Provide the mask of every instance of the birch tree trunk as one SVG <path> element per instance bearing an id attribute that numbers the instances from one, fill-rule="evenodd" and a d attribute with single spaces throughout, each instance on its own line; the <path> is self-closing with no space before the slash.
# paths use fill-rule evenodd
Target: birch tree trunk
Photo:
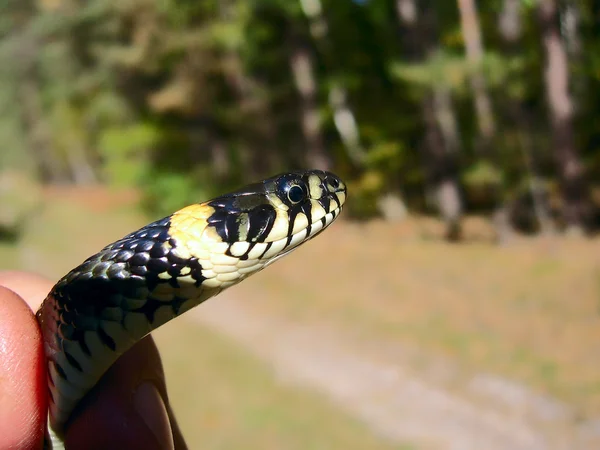
<path id="1" fill-rule="evenodd" d="M 348 156 L 356 165 L 361 166 L 365 157 L 365 152 L 360 142 L 360 136 L 356 118 L 354 113 L 349 104 L 347 90 L 341 83 L 333 80 L 331 86 L 328 97 L 329 105 L 333 111 L 335 127 L 346 149 Z M 327 56 L 329 47 L 328 38 L 328 26 L 322 11 L 322 7 L 321 0 L 300 0 L 300 4 L 305 15 L 310 23 L 310 32 L 315 42 L 324 49 L 323 53 Z"/>
<path id="2" fill-rule="evenodd" d="M 508 44 L 515 44 L 520 40 L 522 33 L 522 23 L 521 12 L 520 12 L 522 0 L 503 0 L 503 7 L 499 19 L 499 29 L 503 39 Z"/>
<path id="3" fill-rule="evenodd" d="M 293 39 L 292 47 L 289 61 L 295 84 L 300 96 L 300 106 L 302 129 L 308 147 L 306 161 L 309 166 L 315 168 L 328 171 L 331 167 L 331 162 L 329 156 L 326 152 L 321 127 L 318 107 L 317 90 L 317 85 L 314 72 L 314 62 L 310 50 L 296 39 Z"/>
<path id="4" fill-rule="evenodd" d="M 267 105 L 261 99 L 253 79 L 246 71 L 241 55 L 237 48 L 230 48 L 225 53 L 223 65 L 226 81 L 237 100 L 242 114 L 252 120 L 253 125 L 262 124 L 263 131 L 269 131 L 271 124 L 264 124 L 270 117 Z M 267 173 L 273 172 L 279 161 L 279 157 L 272 145 L 273 139 L 266 139 L 258 145 L 260 150 L 250 145 L 251 135 L 242 132 L 238 150 L 242 161 L 247 170 L 248 179 L 252 180 L 263 176 Z M 222 20 L 237 27 L 244 27 L 244 18 L 240 17 L 237 0 L 219 0 L 219 12 Z M 213 151 L 219 151 L 218 145 Z"/>
<path id="5" fill-rule="evenodd" d="M 548 202 L 544 201 L 543 194 L 543 184 L 539 178 L 537 171 L 537 166 L 532 149 L 532 141 L 530 137 L 532 130 L 531 123 L 533 119 L 528 111 L 524 107 L 521 99 L 513 97 L 507 97 L 505 102 L 516 127 L 518 135 L 525 168 L 528 173 L 529 182 L 528 184 L 533 206 L 533 212 L 540 228 L 541 233 L 547 235 L 554 234 L 555 228 L 552 222 Z M 499 29 L 504 45 L 505 53 L 510 57 L 515 57 L 520 55 L 522 51 L 521 45 L 523 28 L 521 6 L 521 0 L 504 0 L 502 10 L 499 17 Z"/>
<path id="6" fill-rule="evenodd" d="M 480 67 L 483 57 L 483 47 L 479 22 L 476 7 L 474 0 L 458 0 L 459 10 L 467 60 L 472 65 L 471 86 L 473 91 L 475 107 L 482 147 L 485 154 L 489 154 L 496 129 L 491 103 L 485 80 L 481 72 Z"/>
<path id="7" fill-rule="evenodd" d="M 493 150 L 494 140 L 496 133 L 496 125 L 491 100 L 481 66 L 484 54 L 480 25 L 475 0 L 457 0 L 467 60 L 471 68 L 470 81 L 474 99 L 474 107 L 477 119 L 479 139 L 477 147 L 485 161 L 499 171 L 498 166 Z M 508 208 L 501 191 L 501 186 L 495 186 L 492 199 L 494 203 L 493 220 L 495 230 L 498 241 L 502 243 L 512 236 L 512 229 L 509 219 Z"/>
<path id="8" fill-rule="evenodd" d="M 555 157 L 560 178 L 564 205 L 563 210 L 564 218 L 568 231 L 578 233 L 583 230 L 589 215 L 588 194 L 583 165 L 575 145 L 573 131 L 573 104 L 569 88 L 569 80 L 568 61 L 566 49 L 560 35 L 558 11 L 555 0 L 540 0 L 537 11 L 542 33 L 542 39 L 546 60 L 544 75 L 552 132 Z"/>
<path id="9" fill-rule="evenodd" d="M 453 241 L 460 240 L 462 232 L 461 225 L 463 210 L 463 204 L 459 189 L 458 178 L 458 165 L 457 156 L 459 148 L 458 129 L 451 101 L 451 95 L 447 88 L 435 87 L 432 95 L 427 96 L 422 105 L 425 122 L 427 128 L 426 141 L 429 177 L 434 186 L 437 206 L 446 226 L 446 239 Z"/>
<path id="10" fill-rule="evenodd" d="M 421 109 L 425 126 L 424 152 L 423 159 L 434 194 L 437 209 L 446 225 L 446 239 L 451 240 L 459 240 L 461 235 L 462 200 L 459 192 L 457 172 L 458 168 L 456 158 L 459 148 L 459 135 L 449 89 L 442 84 L 438 84 L 425 93 L 421 105 Z M 415 0 L 396 0 L 396 12 L 403 32 L 405 53 L 409 60 L 422 62 L 435 52 L 433 35 L 436 25 L 433 9 L 422 3 L 423 11 L 419 11 Z"/>

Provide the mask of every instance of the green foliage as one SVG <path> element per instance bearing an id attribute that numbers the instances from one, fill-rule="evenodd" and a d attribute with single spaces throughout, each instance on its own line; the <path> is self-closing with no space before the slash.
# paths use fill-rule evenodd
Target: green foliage
<path id="1" fill-rule="evenodd" d="M 496 166 L 485 160 L 480 160 L 465 170 L 462 177 L 462 182 L 465 188 L 468 203 L 472 207 L 478 209 L 490 209 L 497 205 L 500 199 L 499 196 L 503 182 L 503 176 Z"/>
<path id="2" fill-rule="evenodd" d="M 105 129 L 100 136 L 98 146 L 103 162 L 104 175 L 108 183 L 117 186 L 139 186 L 145 178 L 150 175 L 151 167 L 151 151 L 159 138 L 159 133 L 153 125 L 144 122 L 127 126 L 115 126 Z"/>
<path id="3" fill-rule="evenodd" d="M 382 172 L 387 173 L 388 176 L 392 176 L 400 170 L 403 162 L 404 150 L 402 146 L 399 142 L 391 141 L 382 141 L 372 146 L 367 153 L 364 163 L 365 167 Z"/>
<path id="4" fill-rule="evenodd" d="M 211 197 L 208 192 L 199 185 L 198 180 L 201 177 L 184 176 L 180 173 L 173 173 L 162 171 L 154 173 L 149 173 L 147 178 L 143 184 L 146 195 L 144 201 L 146 208 L 153 213 L 160 215 L 167 215 L 187 205 L 207 200 Z"/>
<path id="5" fill-rule="evenodd" d="M 26 173 L 12 170 L 3 170 L 0 166 L 0 241 L 5 240 L 13 240 L 19 237 L 27 220 L 35 216 L 36 210 L 40 207 L 42 199 L 42 195 L 40 187 L 37 181 Z"/>
<path id="6" fill-rule="evenodd" d="M 464 90 L 470 73 L 470 68 L 465 59 L 461 56 L 454 55 L 443 51 L 438 51 L 422 63 L 414 63 L 410 64 L 402 63 L 394 63 L 391 67 L 392 74 L 400 80 L 417 86 L 421 88 L 430 88 L 436 85 L 442 84 L 446 87 L 459 92 Z"/>
<path id="7" fill-rule="evenodd" d="M 400 142 L 380 140 L 374 142 L 369 149 L 363 162 L 365 169 L 357 179 L 351 182 L 349 188 L 352 193 L 353 202 L 349 206 L 349 212 L 352 216 L 364 219 L 379 215 L 378 201 L 383 195 L 393 190 L 394 181 L 406 164 L 406 151 Z"/>
<path id="8" fill-rule="evenodd" d="M 483 160 L 477 162 L 470 167 L 466 169 L 462 178 L 464 183 L 469 186 L 499 186 L 502 182 L 502 174 L 497 168 L 488 161 Z"/>
<path id="9" fill-rule="evenodd" d="M 457 94 L 470 94 L 469 79 L 476 72 L 481 72 L 485 77 L 491 88 L 506 88 L 506 82 L 519 76 L 525 71 L 525 61 L 521 56 L 507 57 L 495 52 L 485 52 L 479 66 L 473 66 L 462 56 L 441 50 L 432 54 L 428 59 L 421 63 L 410 63 L 396 62 L 391 65 L 391 74 L 399 80 L 408 83 L 418 88 L 417 92 L 425 92 L 433 87 L 442 85 Z M 516 98 L 523 98 L 524 83 L 517 83 L 513 81 L 510 85 L 511 89 L 509 93 Z"/>
<path id="10" fill-rule="evenodd" d="M 352 192 L 353 200 L 347 207 L 349 214 L 356 218 L 364 219 L 377 216 L 379 212 L 377 204 L 377 200 L 386 189 L 386 183 L 385 179 L 381 173 L 373 170 L 363 171 L 357 180 L 353 180 L 348 183 L 348 190 Z"/>
<path id="11" fill-rule="evenodd" d="M 417 25 L 403 22 L 394 2 L 379 0 L 365 2 L 320 0 L 321 15 L 307 17 L 299 0 L 204 0 L 91 0 L 86 2 L 42 1 L 0 1 L 0 167 L 37 168 L 46 181 L 66 183 L 98 178 L 116 186 L 142 187 L 149 207 L 162 211 L 283 169 L 313 164 L 305 147 L 320 144 L 334 161 L 334 168 L 353 180 L 352 208 L 361 218 L 375 214 L 378 198 L 389 191 L 403 191 L 408 206 L 424 211 L 424 193 L 435 178 L 447 150 L 457 157 L 452 163 L 472 208 L 504 198 L 524 177 L 523 149 L 528 153 L 539 176 L 556 180 L 543 74 L 545 63 L 535 0 L 522 0 L 518 18 L 522 28 L 516 42 L 504 42 L 499 24 L 503 2 L 477 2 L 484 49 L 482 60 L 475 66 L 465 58 L 465 40 L 457 2 L 432 1 L 428 10 L 417 11 Z M 573 100 L 579 114 L 575 132 L 591 179 L 599 178 L 598 112 L 600 85 L 600 39 L 597 33 L 598 6 L 589 0 L 582 0 L 569 7 L 578 8 L 580 51 L 570 54 Z M 482 73 L 491 100 L 496 132 L 482 153 L 471 76 Z M 360 143 L 366 158 L 350 157 L 333 116 L 340 117 L 330 94 L 333 89 L 344 91 L 345 107 L 357 124 Z M 303 56 L 307 87 L 298 86 L 298 60 Z M 438 102 L 440 90 L 447 94 L 448 110 L 443 112 Z M 309 132 L 309 113 L 319 117 L 319 127 Z M 456 121 L 456 139 L 449 141 L 449 121 Z M 435 145 L 429 140 L 436 132 L 441 136 Z M 425 110 L 429 101 L 435 111 Z"/>

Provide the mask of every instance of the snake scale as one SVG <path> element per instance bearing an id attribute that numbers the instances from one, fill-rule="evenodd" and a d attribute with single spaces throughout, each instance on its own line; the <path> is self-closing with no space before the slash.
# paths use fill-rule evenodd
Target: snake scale
<path id="1" fill-rule="evenodd" d="M 269 265 L 321 232 L 339 215 L 346 198 L 346 187 L 342 180 L 332 173 L 316 170 L 307 170 L 282 174 L 245 187 L 203 203 L 194 204 L 150 224 L 107 246 L 72 270 L 55 284 L 37 313 L 42 332 L 47 366 L 49 394 L 49 438 L 46 443 L 47 448 L 64 448 L 63 436 L 71 414 L 81 400 L 119 356 L 154 329 Z"/>

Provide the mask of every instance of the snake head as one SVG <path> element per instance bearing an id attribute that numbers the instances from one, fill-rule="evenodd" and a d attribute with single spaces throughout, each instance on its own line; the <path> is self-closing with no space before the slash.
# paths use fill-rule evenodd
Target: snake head
<path id="1" fill-rule="evenodd" d="M 196 256 L 203 268 L 204 287 L 226 288 L 285 255 L 302 243 L 316 236 L 338 216 L 346 199 L 346 186 L 340 178 L 329 172 L 314 170 L 286 172 L 198 205 L 193 205 L 174 214 L 171 218 L 171 233 L 181 250 L 182 256 Z"/>
<path id="2" fill-rule="evenodd" d="M 207 204 L 216 210 L 208 220 L 209 227 L 213 227 L 221 240 L 232 244 L 237 242 L 258 243 L 273 243 L 285 239 L 291 241 L 295 235 L 303 231 L 302 240 L 312 236 L 330 223 L 338 214 L 346 198 L 346 187 L 340 178 L 329 172 L 312 170 L 286 173 L 265 180 L 217 198 Z"/>

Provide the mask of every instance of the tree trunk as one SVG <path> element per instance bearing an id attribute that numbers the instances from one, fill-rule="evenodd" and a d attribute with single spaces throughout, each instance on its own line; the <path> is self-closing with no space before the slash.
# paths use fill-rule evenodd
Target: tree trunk
<path id="1" fill-rule="evenodd" d="M 492 109 L 491 102 L 484 77 L 480 69 L 483 56 L 483 47 L 478 17 L 476 7 L 474 0 L 458 0 L 462 31 L 463 35 L 466 52 L 466 57 L 473 69 L 471 77 L 471 84 L 474 97 L 475 109 L 478 122 L 481 148 L 488 157 L 491 149 L 496 127 Z"/>
<path id="2" fill-rule="evenodd" d="M 445 86 L 440 85 L 432 88 L 430 92 L 425 93 L 421 105 L 421 109 L 425 126 L 424 152 L 423 159 L 434 194 L 436 206 L 446 225 L 446 238 L 453 241 L 461 238 L 462 200 L 460 194 L 457 175 L 458 165 L 456 159 L 459 148 L 458 130 L 451 100 L 451 94 Z M 396 0 L 396 8 L 404 39 L 404 49 L 407 59 L 421 62 L 434 52 L 434 40 L 433 35 L 436 23 L 432 8 L 424 4 L 421 17 L 415 0 Z"/>
<path id="3" fill-rule="evenodd" d="M 522 0 L 504 0 L 498 23 L 500 32 L 505 42 L 510 45 L 516 44 L 520 40 L 522 33 L 522 23 L 521 12 L 520 12 Z"/>
<path id="4" fill-rule="evenodd" d="M 359 131 L 355 116 L 348 102 L 346 90 L 338 83 L 332 83 L 328 98 L 330 107 L 332 108 L 334 115 L 334 124 L 350 158 L 355 165 L 361 166 L 365 158 L 365 151 L 361 145 Z"/>
<path id="5" fill-rule="evenodd" d="M 72 179 L 76 185 L 86 185 L 98 183 L 98 179 L 94 167 L 90 161 L 87 154 L 86 148 L 82 142 L 74 142 L 65 148 L 65 153 L 67 162 L 70 169 Z"/>
<path id="6" fill-rule="evenodd" d="M 215 133 L 211 133 L 209 140 L 209 145 L 211 160 L 211 165 L 214 171 L 215 178 L 220 181 L 225 180 L 230 171 L 230 163 L 226 146 L 222 139 Z"/>
<path id="7" fill-rule="evenodd" d="M 267 120 L 270 116 L 267 112 L 268 107 L 260 100 L 254 81 L 247 73 L 238 49 L 230 48 L 225 52 L 223 64 L 225 80 L 238 102 L 241 115 L 252 125 L 243 130 L 237 130 L 240 156 L 243 164 L 246 168 L 246 173 L 248 180 L 253 180 L 272 172 L 278 161 L 278 156 L 272 145 L 270 140 L 265 139 L 256 146 L 251 145 L 253 132 L 257 123 Z M 235 0 L 219 0 L 219 13 L 222 20 L 228 24 L 240 27 L 245 26 L 244 19 L 240 17 Z"/>
<path id="8" fill-rule="evenodd" d="M 493 153 L 496 126 L 490 97 L 485 79 L 481 69 L 482 60 L 484 55 L 481 31 L 475 0 L 457 0 L 467 60 L 472 70 L 470 78 L 471 86 L 474 98 L 474 105 L 478 126 L 479 141 L 476 146 L 484 160 L 498 171 L 497 155 Z M 507 207 L 501 186 L 496 185 L 493 194 L 494 208 L 493 217 L 507 217 Z M 512 232 L 507 221 L 493 219 L 496 234 L 501 242 L 505 237 L 510 236 Z"/>
<path id="9" fill-rule="evenodd" d="M 331 79 L 328 100 L 334 116 L 334 124 L 351 161 L 358 166 L 361 166 L 365 157 L 365 152 L 360 141 L 360 135 L 356 119 L 348 101 L 348 96 L 346 88 L 340 83 Z M 321 48 L 326 60 L 329 54 L 328 26 L 322 11 L 322 7 L 321 0 L 300 0 L 301 7 L 310 24 L 310 32 L 316 44 Z"/>
<path id="10" fill-rule="evenodd" d="M 461 221 L 463 210 L 458 181 L 458 168 L 457 155 L 459 147 L 458 129 L 451 101 L 451 95 L 447 88 L 442 86 L 434 88 L 433 95 L 429 95 L 424 99 L 422 107 L 427 130 L 426 141 L 429 176 L 435 187 L 435 196 L 438 209 L 446 225 L 446 238 L 451 241 L 460 240 L 462 232 L 461 227 Z"/>
<path id="11" fill-rule="evenodd" d="M 583 39 L 581 33 L 582 13 L 583 4 L 576 2 L 562 2 L 560 13 L 561 19 L 561 32 L 566 48 L 569 63 L 573 66 L 586 66 Z M 570 78 L 569 82 L 571 90 L 573 106 L 575 111 L 580 110 L 580 102 L 588 97 L 586 92 L 589 87 L 589 77 L 580 71 L 576 71 Z"/>
<path id="12" fill-rule="evenodd" d="M 555 157 L 558 167 L 564 205 L 563 210 L 564 219 L 568 230 L 572 232 L 581 232 L 585 227 L 589 214 L 588 196 L 587 185 L 584 174 L 584 168 L 575 145 L 573 131 L 573 106 L 569 88 L 569 77 L 567 52 L 561 38 L 558 22 L 558 12 L 555 0 L 540 0 L 537 13 L 541 28 L 543 45 L 545 50 L 546 63 L 544 75 L 547 99 L 551 122 Z"/>
<path id="13" fill-rule="evenodd" d="M 331 166 L 331 162 L 325 149 L 319 114 L 317 96 L 317 86 L 314 73 L 314 64 L 310 50 L 304 45 L 296 41 L 292 43 L 292 48 L 290 52 L 290 65 L 296 87 L 300 96 L 300 105 L 302 128 L 308 149 L 307 150 L 306 161 L 309 166 L 316 169 L 329 170 Z"/>
<path id="14" fill-rule="evenodd" d="M 533 212 L 540 228 L 541 233 L 547 235 L 554 234 L 555 228 L 552 221 L 548 202 L 544 201 L 542 183 L 538 176 L 531 137 L 532 131 L 531 123 L 533 119 L 531 115 L 524 106 L 522 100 L 511 96 L 504 97 L 505 107 L 508 111 L 516 128 L 524 164 L 529 180 L 528 184 L 533 206 Z M 498 21 L 500 34 L 504 44 L 504 52 L 507 57 L 517 57 L 522 53 L 521 43 L 523 29 L 521 11 L 521 0 L 503 0 L 503 7 Z M 506 225 L 510 224 L 507 217 Z"/>

